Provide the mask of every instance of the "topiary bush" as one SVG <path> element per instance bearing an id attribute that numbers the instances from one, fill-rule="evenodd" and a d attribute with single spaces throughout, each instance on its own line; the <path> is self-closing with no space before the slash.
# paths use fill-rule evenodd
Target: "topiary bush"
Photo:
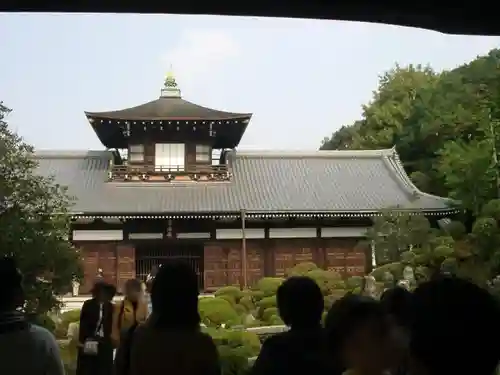
<path id="1" fill-rule="evenodd" d="M 296 276 L 307 276 L 310 271 L 319 270 L 321 269 L 314 263 L 312 262 L 303 262 L 296 265 L 292 268 L 287 271 L 287 277 Z"/>
<path id="2" fill-rule="evenodd" d="M 328 295 L 333 291 L 337 289 L 345 289 L 345 284 L 340 274 L 334 271 L 331 271 L 319 269 L 314 270 L 310 271 L 305 275 L 315 281 L 318 285 L 322 291 L 323 295 Z"/>
<path id="3" fill-rule="evenodd" d="M 218 349 L 222 371 L 222 375 L 245 375 L 249 368 L 249 358 L 256 356 L 259 352 L 261 347 L 260 341 L 258 335 L 252 332 L 244 331 L 235 331 L 223 329 L 208 328 L 203 330 L 211 335 Z"/>
<path id="4" fill-rule="evenodd" d="M 255 309 L 255 305 L 253 301 L 253 299 L 251 295 L 246 295 L 241 298 L 239 302 L 239 305 L 243 306 L 246 310 L 248 312 L 252 311 Z"/>
<path id="5" fill-rule="evenodd" d="M 264 309 L 262 314 L 262 318 L 264 322 L 267 322 L 271 323 L 273 316 L 279 316 L 278 308 L 276 307 L 270 307 L 265 309 Z"/>
<path id="6" fill-rule="evenodd" d="M 228 296 L 228 295 L 233 297 L 235 301 L 239 301 L 239 300 L 243 295 L 243 293 L 238 286 L 226 286 L 220 288 L 215 292 L 215 296 L 218 297 L 224 296 Z"/>
<path id="7" fill-rule="evenodd" d="M 229 301 L 220 297 L 210 298 L 200 299 L 198 306 L 199 306 L 199 311 L 202 322 L 209 327 L 219 327 L 223 324 L 229 327 L 230 326 L 241 324 L 241 319 L 236 311 Z"/>
<path id="8" fill-rule="evenodd" d="M 281 285 L 284 280 L 283 278 L 273 277 L 264 277 L 258 281 L 256 286 L 256 290 L 262 293 L 263 297 L 267 297 L 275 295 L 279 286 Z"/>

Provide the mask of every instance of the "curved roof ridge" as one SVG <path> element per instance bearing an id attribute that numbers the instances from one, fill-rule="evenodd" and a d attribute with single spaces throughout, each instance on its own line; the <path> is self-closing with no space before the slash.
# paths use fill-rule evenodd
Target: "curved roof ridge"
<path id="1" fill-rule="evenodd" d="M 91 117 L 118 120 L 138 120 L 136 121 L 166 119 L 170 116 L 173 118 L 180 118 L 186 116 L 176 116 L 176 113 L 158 115 L 162 110 L 167 112 L 169 110 L 161 107 L 169 105 L 189 107 L 189 111 L 200 111 L 204 113 L 208 120 L 212 119 L 217 121 L 220 117 L 226 119 L 252 117 L 252 113 L 247 113 L 231 112 L 204 106 L 194 103 L 179 97 L 161 97 L 141 104 L 119 109 L 93 112 L 94 111 L 84 111 L 86 117 Z M 148 115 L 141 113 L 136 113 L 145 110 L 152 113 Z M 202 118 L 203 116 L 192 116 Z"/>
<path id="2" fill-rule="evenodd" d="M 93 158 L 101 158 L 104 156 L 111 156 L 112 152 L 107 150 L 56 150 L 51 149 L 47 150 L 35 150 L 33 157 L 39 159 L 70 159 Z"/>
<path id="3" fill-rule="evenodd" d="M 380 158 L 389 156 L 393 153 L 393 149 L 381 149 L 377 150 L 235 150 L 234 153 L 236 157 L 251 158 L 298 158 Z"/>
<path id="4" fill-rule="evenodd" d="M 454 201 L 448 198 L 435 195 L 427 193 L 419 189 L 414 183 L 409 176 L 404 168 L 403 164 L 394 145 L 391 154 L 386 156 L 387 163 L 389 164 L 389 168 L 397 175 L 396 179 L 407 192 L 411 195 L 417 195 L 421 197 L 427 197 L 443 201 L 447 201 L 452 204 Z"/>

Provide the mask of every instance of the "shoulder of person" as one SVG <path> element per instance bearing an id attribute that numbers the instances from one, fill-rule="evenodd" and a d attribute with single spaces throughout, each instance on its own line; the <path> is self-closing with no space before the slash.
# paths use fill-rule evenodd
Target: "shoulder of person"
<path id="1" fill-rule="evenodd" d="M 32 324 L 30 328 L 30 332 L 33 339 L 40 343 L 43 347 L 49 351 L 51 351 L 58 347 L 58 345 L 54 335 L 50 331 L 43 327 L 36 325 Z"/>

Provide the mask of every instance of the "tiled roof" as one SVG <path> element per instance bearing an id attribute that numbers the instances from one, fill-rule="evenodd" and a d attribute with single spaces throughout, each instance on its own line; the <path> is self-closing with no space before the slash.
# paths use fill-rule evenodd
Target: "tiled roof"
<path id="1" fill-rule="evenodd" d="M 133 107 L 119 110 L 100 112 L 84 112 L 90 118 L 99 118 L 121 120 L 156 120 L 179 119 L 221 120 L 251 117 L 250 113 L 237 113 L 227 112 L 205 107 L 198 105 L 180 98 L 161 98 Z"/>
<path id="2" fill-rule="evenodd" d="M 231 152 L 229 159 L 232 166 L 233 178 L 230 182 L 218 182 L 214 183 L 194 182 L 187 183 L 107 182 L 107 174 L 111 153 L 106 151 L 71 152 L 57 151 L 38 152 L 39 172 L 45 175 L 55 175 L 57 183 L 69 186 L 69 193 L 77 198 L 74 210 L 75 214 L 170 214 L 205 213 L 236 213 L 243 209 L 250 213 L 270 212 L 333 213 L 366 213 L 397 206 L 401 209 L 435 211 L 448 211 L 449 200 L 421 192 L 413 185 L 404 171 L 395 151 L 391 149 L 370 151 L 256 152 Z"/>

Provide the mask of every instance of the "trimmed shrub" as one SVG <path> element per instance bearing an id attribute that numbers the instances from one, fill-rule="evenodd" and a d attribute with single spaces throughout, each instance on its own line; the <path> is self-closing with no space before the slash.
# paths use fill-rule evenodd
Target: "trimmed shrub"
<path id="1" fill-rule="evenodd" d="M 275 295 L 271 295 L 273 296 L 266 297 L 259 301 L 257 305 L 258 305 L 259 308 L 266 309 L 272 307 L 276 307 L 277 305 L 276 297 Z"/>
<path id="2" fill-rule="evenodd" d="M 226 296 L 232 296 L 237 303 L 242 296 L 243 296 L 243 293 L 238 286 L 226 286 L 220 288 L 215 292 L 215 296 L 217 297 Z"/>
<path id="3" fill-rule="evenodd" d="M 357 287 L 361 287 L 363 283 L 363 277 L 359 276 L 352 276 L 348 278 L 347 279 L 345 283 L 346 287 L 346 289 L 351 290 L 352 290 Z"/>
<path id="4" fill-rule="evenodd" d="M 261 291 L 264 295 L 264 297 L 268 297 L 276 294 L 278 288 L 284 280 L 283 278 L 271 277 L 264 277 L 258 281 L 256 286 L 256 290 Z"/>
<path id="5" fill-rule="evenodd" d="M 236 306 L 237 302 L 236 297 L 234 295 L 228 294 L 222 294 L 215 298 L 219 298 L 224 299 L 230 303 L 232 307 Z"/>
<path id="6" fill-rule="evenodd" d="M 269 323 L 272 325 L 284 325 L 284 323 L 280 316 L 277 314 L 270 316 Z"/>
<path id="7" fill-rule="evenodd" d="M 343 289 L 345 286 L 344 282 L 341 277 L 338 273 L 334 271 L 330 271 L 319 269 L 314 269 L 316 270 L 309 271 L 306 275 L 315 281 L 318 285 L 322 291 L 323 295 L 327 295 L 332 291 L 336 289 Z"/>
<path id="8" fill-rule="evenodd" d="M 247 311 L 246 307 L 240 304 L 236 304 L 233 306 L 238 315 L 242 315 L 246 314 L 248 310 Z"/>
<path id="9" fill-rule="evenodd" d="M 204 324 L 210 327 L 218 327 L 225 323 L 228 326 L 240 324 L 240 318 L 230 302 L 223 298 L 217 297 L 212 298 L 200 299 L 199 304 L 199 310 L 201 319 Z"/>
<path id="10" fill-rule="evenodd" d="M 319 269 L 315 263 L 311 262 L 303 262 L 296 265 L 292 268 L 287 271 L 287 277 L 296 276 L 307 276 L 310 271 L 317 270 Z"/>
<path id="11" fill-rule="evenodd" d="M 277 307 L 270 307 L 265 309 L 264 310 L 262 316 L 263 320 L 267 322 L 271 322 L 271 318 L 274 316 L 279 316 L 278 310 Z"/>
<path id="12" fill-rule="evenodd" d="M 251 296 L 244 296 L 240 299 L 239 304 L 242 306 L 249 312 L 255 309 L 255 305 L 254 304 Z"/>

